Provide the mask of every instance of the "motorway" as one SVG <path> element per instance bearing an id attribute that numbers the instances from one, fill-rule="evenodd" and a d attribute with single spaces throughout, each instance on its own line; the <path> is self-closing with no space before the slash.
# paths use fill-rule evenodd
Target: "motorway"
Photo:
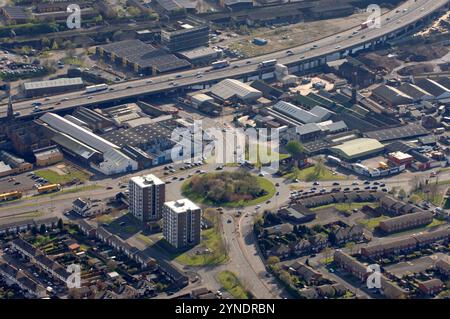
<path id="1" fill-rule="evenodd" d="M 76 107 L 96 105 L 107 102 L 133 98 L 155 93 L 171 91 L 183 87 L 213 83 L 226 78 L 241 78 L 251 74 L 255 75 L 259 73 L 258 64 L 264 60 L 277 59 L 279 63 L 288 65 L 301 64 L 321 58 L 328 57 L 332 59 L 340 58 L 338 53 L 347 54 L 356 47 L 371 43 L 381 38 L 404 28 L 428 16 L 448 3 L 448 0 L 410 0 L 397 8 L 383 15 L 381 19 L 381 28 L 377 28 L 361 30 L 359 26 L 305 45 L 291 48 L 292 54 L 288 54 L 286 50 L 276 52 L 252 58 L 232 62 L 228 68 L 213 70 L 209 67 L 193 69 L 175 74 L 169 74 L 111 85 L 108 91 L 87 94 L 83 91 L 79 91 L 70 93 L 52 96 L 46 100 L 42 98 L 15 103 L 14 112 L 20 112 L 20 116 L 28 116 L 34 112 L 33 102 L 42 102 L 42 112 L 50 110 L 55 111 L 69 109 Z M 6 116 L 7 106 L 3 104 L 0 108 L 0 118 Z"/>

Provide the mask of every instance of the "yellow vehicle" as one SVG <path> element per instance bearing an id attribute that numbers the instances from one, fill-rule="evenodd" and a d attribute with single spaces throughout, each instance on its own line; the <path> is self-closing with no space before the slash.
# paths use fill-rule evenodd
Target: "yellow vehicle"
<path id="1" fill-rule="evenodd" d="M 45 194 L 53 192 L 56 192 L 60 190 L 61 189 L 61 185 L 59 184 L 50 184 L 48 185 L 42 186 L 37 188 L 39 194 Z"/>
<path id="2" fill-rule="evenodd" d="M 18 199 L 22 197 L 22 192 L 18 191 L 14 191 L 12 192 L 0 194 L 0 202 L 8 201 Z"/>
<path id="3" fill-rule="evenodd" d="M 379 168 L 383 169 L 387 169 L 390 167 L 384 162 L 379 162 Z"/>

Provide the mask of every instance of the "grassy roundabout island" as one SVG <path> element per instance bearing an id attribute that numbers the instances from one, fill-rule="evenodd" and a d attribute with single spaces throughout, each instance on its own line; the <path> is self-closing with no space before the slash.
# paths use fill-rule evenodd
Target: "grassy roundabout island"
<path id="1" fill-rule="evenodd" d="M 185 182 L 182 187 L 182 192 L 184 196 L 198 203 L 213 206 L 239 207 L 242 206 L 252 206 L 263 202 L 273 197 L 275 190 L 275 186 L 267 179 L 253 175 L 244 170 L 239 170 L 231 172 L 209 173 L 204 175 L 194 176 Z"/>

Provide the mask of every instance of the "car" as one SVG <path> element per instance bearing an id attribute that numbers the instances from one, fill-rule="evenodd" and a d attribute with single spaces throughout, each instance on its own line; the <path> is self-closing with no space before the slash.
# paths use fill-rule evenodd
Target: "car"
<path id="1" fill-rule="evenodd" d="M 278 182 L 274 185 L 277 187 L 281 186 L 280 185 Z"/>
<path id="2" fill-rule="evenodd" d="M 313 183 L 314 186 L 316 186 L 320 185 L 320 183 L 316 181 L 316 182 Z"/>
<path id="3" fill-rule="evenodd" d="M 374 186 L 370 188 L 373 190 L 377 190 L 378 188 L 378 186 Z"/>
<path id="4" fill-rule="evenodd" d="M 363 189 L 367 190 L 371 188 L 370 186 L 363 187 L 365 188 Z"/>
<path id="5" fill-rule="evenodd" d="M 359 185 L 359 183 L 355 181 L 355 182 L 352 183 L 353 186 Z"/>
<path id="6" fill-rule="evenodd" d="M 119 226 L 123 226 L 127 223 L 124 222 L 121 222 L 120 221 Z"/>
<path id="7" fill-rule="evenodd" d="M 186 180 L 184 179 L 186 178 L 182 177 L 178 179 L 181 181 Z"/>
<path id="8" fill-rule="evenodd" d="M 276 192 L 276 196 L 279 196 L 280 194 L 280 192 Z"/>
<path id="9" fill-rule="evenodd" d="M 109 186 L 105 188 L 108 190 L 110 190 L 114 188 L 110 186 Z"/>
<path id="10" fill-rule="evenodd" d="M 124 184 L 119 187 L 122 189 L 127 188 L 127 186 L 128 185 Z"/>
<path id="11" fill-rule="evenodd" d="M 364 185 L 366 185 L 370 184 L 370 181 L 366 181 L 368 180 L 364 181 Z"/>
<path id="12" fill-rule="evenodd" d="M 340 183 L 339 182 L 335 182 L 331 185 L 336 186 L 340 185 Z"/>
<path id="13" fill-rule="evenodd" d="M 385 188 L 380 189 L 384 192 L 388 192 L 388 190 L 389 189 Z"/>
<path id="14" fill-rule="evenodd" d="M 177 78 L 181 78 L 183 76 L 181 74 L 177 74 L 176 77 Z"/>
<path id="15" fill-rule="evenodd" d="M 172 180 L 177 180 L 178 178 L 179 177 L 176 176 L 172 177 Z"/>
<path id="16" fill-rule="evenodd" d="M 258 205 L 254 207 L 256 208 L 254 209 L 257 209 L 262 208 L 260 207 L 262 206 Z"/>
<path id="17" fill-rule="evenodd" d="M 231 223 L 232 222 L 230 218 L 229 220 L 228 218 L 227 223 Z"/>
<path id="18" fill-rule="evenodd" d="M 376 181 L 372 184 L 376 185 L 380 185 L 380 182 Z"/>
<path id="19" fill-rule="evenodd" d="M 272 201 L 268 200 L 267 199 L 266 204 L 270 204 L 271 202 Z"/>
<path id="20" fill-rule="evenodd" d="M 219 166 L 215 169 L 218 170 L 223 170 L 223 166 Z"/>
<path id="21" fill-rule="evenodd" d="M 348 187 L 344 188 L 344 191 L 350 191 L 350 189 L 351 188 Z"/>
<path id="22" fill-rule="evenodd" d="M 358 191 L 361 189 L 358 187 L 354 187 L 353 189 L 354 191 Z"/>

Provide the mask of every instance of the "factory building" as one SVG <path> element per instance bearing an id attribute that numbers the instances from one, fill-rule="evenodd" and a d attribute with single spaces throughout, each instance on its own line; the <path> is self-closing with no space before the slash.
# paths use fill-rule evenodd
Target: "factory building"
<path id="1" fill-rule="evenodd" d="M 131 69 L 138 73 L 149 75 L 155 75 L 159 73 L 172 72 L 187 69 L 191 67 L 191 64 L 187 61 L 179 58 L 172 54 L 136 39 L 131 40 L 126 40 L 97 47 L 97 54 L 101 57 L 113 63 L 117 63 L 123 66 Z"/>
<path id="2" fill-rule="evenodd" d="M 262 92 L 254 88 L 247 84 L 234 79 L 226 79 L 211 87 L 211 94 L 216 98 L 222 101 L 231 100 L 236 100 L 246 102 L 251 102 L 256 100 L 262 97 Z"/>
<path id="3" fill-rule="evenodd" d="M 198 66 L 207 65 L 214 61 L 219 59 L 222 55 L 222 50 L 212 48 L 208 47 L 198 47 L 193 49 L 188 50 L 184 50 L 177 53 L 180 57 L 188 61 L 192 64 Z"/>
<path id="4" fill-rule="evenodd" d="M 27 97 L 31 98 L 32 97 L 61 93 L 65 93 L 71 91 L 81 90 L 84 86 L 83 80 L 79 77 L 74 78 L 62 78 L 53 80 L 32 82 L 28 82 L 23 84 L 23 89 Z"/>
<path id="5" fill-rule="evenodd" d="M 162 215 L 162 208 L 165 201 L 165 183 L 155 176 L 151 174 L 150 175 L 133 177 L 129 182 L 129 210 L 131 214 L 142 222 L 155 221 L 160 219 Z"/>
<path id="6" fill-rule="evenodd" d="M 310 123 L 316 123 L 323 122 L 329 119 L 334 113 L 320 106 L 315 106 L 310 110 L 308 111 L 300 107 L 285 101 L 280 101 L 272 107 L 272 110 L 285 116 L 299 123 L 305 124 Z"/>
<path id="7" fill-rule="evenodd" d="M 331 148 L 331 152 L 335 154 L 339 157 L 343 159 L 348 161 L 352 161 L 369 156 L 371 156 L 384 150 L 384 145 L 374 139 L 366 138 L 357 138 L 359 139 L 354 139 L 333 147 Z"/>
<path id="8" fill-rule="evenodd" d="M 177 249 L 192 246 L 200 243 L 201 237 L 201 210 L 198 206 L 188 199 L 181 199 L 176 201 L 166 202 L 163 207 L 163 233 L 166 240 Z"/>
<path id="9" fill-rule="evenodd" d="M 126 155 L 121 151 L 120 147 L 95 134 L 87 129 L 76 124 L 60 116 L 53 113 L 46 113 L 39 119 L 43 124 L 53 135 L 52 140 L 66 150 L 72 155 L 79 157 L 87 162 L 95 169 L 106 175 L 117 174 L 137 170 L 139 164 Z M 101 162 L 99 156 L 101 155 Z"/>

